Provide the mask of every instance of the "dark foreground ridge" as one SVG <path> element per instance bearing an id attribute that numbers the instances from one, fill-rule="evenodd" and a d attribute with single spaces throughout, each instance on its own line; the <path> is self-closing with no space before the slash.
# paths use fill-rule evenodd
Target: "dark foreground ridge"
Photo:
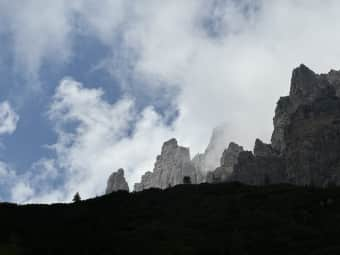
<path id="1" fill-rule="evenodd" d="M 12 204 L 0 204 L 0 254 L 152 254 L 291 254 L 340 254 L 340 187 L 327 188 L 299 187 L 287 185 L 249 186 L 236 183 L 223 184 L 180 185 L 166 190 L 152 189 L 136 193 L 116 192 L 97 198 L 70 204 L 38 205 L 19 206 Z"/>

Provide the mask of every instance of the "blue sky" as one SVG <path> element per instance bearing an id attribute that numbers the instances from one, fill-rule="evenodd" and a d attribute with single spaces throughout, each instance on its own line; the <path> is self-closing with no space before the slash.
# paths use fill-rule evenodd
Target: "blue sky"
<path id="1" fill-rule="evenodd" d="M 340 67 L 340 33 L 340 18 L 337 12 L 340 6 L 339 1 L 299 0 L 276 1 L 244 0 L 133 1 L 125 0 L 105 0 L 95 4 L 85 0 L 67 1 L 30 0 L 25 2 L 2 0 L 0 7 L 0 200 L 23 202 L 46 202 L 69 201 L 75 192 L 79 191 L 84 198 L 102 194 L 105 189 L 106 181 L 111 172 L 123 167 L 131 188 L 144 172 L 152 170 L 154 161 L 164 141 L 175 136 L 181 145 L 190 147 L 191 155 L 203 151 L 208 143 L 212 128 L 224 124 L 227 136 L 221 138 L 221 143 L 237 142 L 251 150 L 255 139 L 270 140 L 273 113 L 277 99 L 288 92 L 291 69 L 303 62 L 317 72 L 327 72 Z"/>

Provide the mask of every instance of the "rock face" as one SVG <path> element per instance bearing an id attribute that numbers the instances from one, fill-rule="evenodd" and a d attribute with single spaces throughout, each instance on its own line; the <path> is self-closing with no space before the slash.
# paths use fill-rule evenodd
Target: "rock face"
<path id="1" fill-rule="evenodd" d="M 274 124 L 274 129 L 271 140 L 271 144 L 265 144 L 256 139 L 254 152 L 241 152 L 233 173 L 229 178 L 229 180 L 258 185 L 269 183 L 279 183 L 286 182 L 301 185 L 311 185 L 323 186 L 331 184 L 339 184 L 340 180 L 340 100 L 339 96 L 340 80 L 340 71 L 331 71 L 327 74 L 316 74 L 305 66 L 301 65 L 293 71 L 289 96 L 280 98 L 275 111 Z"/>
<path id="2" fill-rule="evenodd" d="M 161 153 L 157 158 L 152 172 L 148 172 L 142 176 L 141 183 L 135 183 L 135 191 L 139 191 L 153 187 L 163 189 L 180 184 L 183 184 L 184 177 L 189 177 L 192 184 L 196 183 L 199 178 L 199 174 L 197 173 L 196 169 L 190 159 L 190 154 L 189 149 L 185 147 L 179 146 L 176 139 L 171 139 L 163 144 L 162 148 Z"/>
<path id="3" fill-rule="evenodd" d="M 254 153 L 255 157 L 268 157 L 273 156 L 277 154 L 274 150 L 270 144 L 266 144 L 261 141 L 260 139 L 256 139 L 254 149 Z"/>
<path id="4" fill-rule="evenodd" d="M 140 183 L 135 183 L 134 187 L 134 191 L 138 192 L 143 190 L 148 189 L 153 187 L 152 179 L 153 173 L 149 171 L 147 171 L 142 177 Z"/>
<path id="5" fill-rule="evenodd" d="M 117 171 L 111 174 L 111 175 L 108 180 L 106 190 L 106 192 L 104 193 L 108 194 L 117 191 L 122 190 L 129 191 L 128 183 L 126 181 L 124 175 L 124 171 L 122 168 Z"/>
<path id="6" fill-rule="evenodd" d="M 238 162 L 234 167 L 234 172 L 230 176 L 228 180 L 231 181 L 240 181 L 240 182 L 252 185 L 260 185 L 276 183 L 283 183 L 287 181 L 285 167 L 285 160 L 278 156 L 274 154 L 266 156 L 255 156 L 252 152 L 248 151 L 244 151 L 239 154 Z"/>
<path id="7" fill-rule="evenodd" d="M 320 98 L 311 104 L 302 106 L 292 115 L 290 124 L 286 130 L 286 140 L 287 148 L 285 154 L 287 165 L 288 182 L 303 185 L 310 184 L 318 186 L 325 186 L 331 183 L 339 184 L 340 170 L 340 155 L 339 151 L 340 145 L 340 98 L 328 97 L 326 98 Z"/>
<path id="8" fill-rule="evenodd" d="M 135 190 L 139 191 L 153 187 L 164 189 L 168 187 L 183 183 L 184 177 L 188 183 L 236 181 L 256 185 L 280 183 L 290 183 L 300 185 L 314 185 L 318 186 L 335 185 L 340 185 L 340 71 L 331 70 L 328 74 L 317 74 L 303 64 L 293 70 L 289 95 L 279 99 L 273 120 L 274 128 L 271 139 L 271 143 L 267 144 L 258 139 L 255 142 L 254 151 L 243 151 L 242 147 L 232 142 L 225 151 L 224 146 L 227 136 L 223 127 L 215 129 L 208 147 L 204 153 L 196 155 L 191 162 L 189 149 L 178 145 L 176 139 L 171 139 L 163 144 L 161 154 L 157 158 L 153 171 L 143 175 L 141 182 L 135 185 Z M 216 168 L 219 158 L 221 154 L 220 166 Z"/>
<path id="9" fill-rule="evenodd" d="M 220 166 L 218 167 L 213 171 L 208 172 L 206 181 L 209 183 L 215 183 L 222 182 L 226 181 L 229 176 L 230 176 L 234 169 L 234 165 L 237 163 L 239 154 L 243 151 L 243 147 L 238 145 L 235 143 L 231 142 L 228 147 L 229 148 L 225 149 L 220 160 Z"/>

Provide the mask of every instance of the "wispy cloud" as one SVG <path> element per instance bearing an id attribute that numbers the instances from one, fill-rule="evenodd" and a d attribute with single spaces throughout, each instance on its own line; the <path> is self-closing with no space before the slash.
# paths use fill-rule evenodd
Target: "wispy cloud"
<path id="1" fill-rule="evenodd" d="M 70 79 L 66 79 L 61 82 L 56 91 L 49 113 L 51 119 L 55 124 L 55 128 L 58 135 L 57 143 L 52 146 L 56 153 L 57 166 L 65 171 L 65 182 L 62 187 L 69 199 L 74 192 L 79 191 L 85 197 L 102 193 L 109 175 L 118 168 L 123 167 L 127 170 L 127 177 L 131 184 L 137 181 L 141 174 L 151 166 L 153 160 L 149 155 L 158 153 L 162 141 L 169 138 L 171 134 L 171 128 L 166 126 L 152 107 L 148 107 L 140 112 L 136 110 L 133 98 L 124 98 L 113 104 L 108 103 L 103 97 L 104 92 L 100 89 L 87 89 L 80 83 Z M 140 153 L 142 151 L 149 153 Z"/>
<path id="2" fill-rule="evenodd" d="M 12 108 L 9 102 L 7 101 L 5 101 L 0 103 L 0 135 L 9 134 L 11 134 L 16 130 L 17 124 L 19 120 L 19 116 Z"/>

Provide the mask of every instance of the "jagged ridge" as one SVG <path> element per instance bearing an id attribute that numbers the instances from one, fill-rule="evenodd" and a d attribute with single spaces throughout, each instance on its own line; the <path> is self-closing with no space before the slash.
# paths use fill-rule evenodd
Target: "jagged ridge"
<path id="1" fill-rule="evenodd" d="M 312 185 L 323 186 L 340 184 L 340 128 L 340 71 L 331 70 L 328 74 L 316 74 L 303 64 L 293 70 L 289 95 L 280 98 L 277 104 L 273 120 L 274 128 L 270 144 L 265 144 L 259 139 L 255 140 L 254 152 L 244 151 L 242 147 L 232 142 L 223 152 L 223 144 L 228 144 L 224 140 L 226 136 L 223 129 L 219 128 L 215 129 L 210 142 L 205 153 L 196 155 L 191 161 L 189 149 L 178 145 L 176 139 L 171 139 L 163 144 L 161 155 L 158 156 L 153 171 L 144 174 L 140 183 L 135 184 L 135 192 L 154 187 L 163 189 L 182 183 L 185 176 L 190 177 L 192 183 L 237 181 L 248 184 L 259 185 L 274 183 L 290 183 L 298 185 Z M 217 165 L 216 151 L 223 154 L 220 158 L 220 166 Z M 222 137 L 223 141 L 218 141 L 218 137 Z"/>

